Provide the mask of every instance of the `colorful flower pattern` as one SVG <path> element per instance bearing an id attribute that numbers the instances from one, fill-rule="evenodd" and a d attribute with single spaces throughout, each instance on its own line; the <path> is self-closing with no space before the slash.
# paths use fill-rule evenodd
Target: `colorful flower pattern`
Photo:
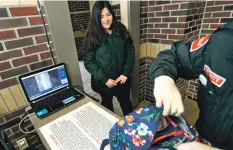
<path id="1" fill-rule="evenodd" d="M 112 150 L 132 150 L 137 147 L 143 147 L 147 145 L 147 147 L 150 146 L 148 142 L 152 143 L 150 142 L 153 140 L 155 131 L 150 130 L 148 123 L 149 123 L 154 126 L 154 124 L 152 124 L 151 120 L 155 119 L 159 119 L 159 116 L 161 116 L 162 111 L 157 109 L 155 109 L 154 105 L 152 106 L 154 107 L 150 106 L 144 108 L 140 108 L 130 114 L 126 116 L 122 119 L 118 121 L 118 123 L 113 126 L 111 130 L 114 134 L 110 134 L 110 137 L 113 142 L 114 140 L 114 149 Z M 128 139 L 130 138 L 131 140 Z"/>
<path id="2" fill-rule="evenodd" d="M 150 105 L 144 108 L 140 108 L 126 116 L 115 124 L 114 125 L 110 131 L 109 141 L 111 146 L 111 150 L 142 150 L 147 149 L 147 150 L 151 149 L 151 144 L 155 137 L 154 137 L 156 132 L 159 125 L 159 120 L 161 119 L 162 115 L 162 109 L 154 107 L 156 106 L 154 105 Z M 161 141 L 159 145 L 164 146 L 172 147 L 176 145 L 180 142 L 180 140 L 175 138 L 168 141 Z"/>

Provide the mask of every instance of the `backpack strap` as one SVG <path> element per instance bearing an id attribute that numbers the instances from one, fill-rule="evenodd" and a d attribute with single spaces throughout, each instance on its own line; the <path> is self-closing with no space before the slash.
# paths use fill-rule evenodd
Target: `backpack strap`
<path id="1" fill-rule="evenodd" d="M 107 146 L 109 143 L 109 139 L 104 139 L 102 142 L 100 149 L 100 150 L 104 150 L 105 146 Z"/>
<path id="2" fill-rule="evenodd" d="M 182 130 L 178 130 L 180 131 L 176 131 L 169 133 L 170 134 L 160 136 L 154 139 L 154 141 L 152 143 L 154 144 L 166 138 L 173 136 L 178 136 L 184 133 L 184 131 Z"/>

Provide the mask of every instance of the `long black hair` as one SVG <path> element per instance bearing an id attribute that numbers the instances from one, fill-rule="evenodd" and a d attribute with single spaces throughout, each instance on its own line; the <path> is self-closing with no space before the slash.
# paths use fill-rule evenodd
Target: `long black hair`
<path id="1" fill-rule="evenodd" d="M 111 5 L 108 1 L 96 1 L 94 5 L 92 10 L 92 14 L 87 31 L 86 35 L 84 39 L 84 49 L 90 50 L 93 51 L 101 45 L 105 40 L 104 36 L 105 30 L 102 26 L 101 22 L 101 18 L 102 10 L 105 8 L 107 8 L 112 15 L 113 19 L 112 24 L 110 28 L 112 29 L 112 34 L 116 36 L 121 37 L 125 42 L 129 43 L 133 43 L 129 33 L 124 25 L 120 23 L 118 23 L 115 15 Z"/>

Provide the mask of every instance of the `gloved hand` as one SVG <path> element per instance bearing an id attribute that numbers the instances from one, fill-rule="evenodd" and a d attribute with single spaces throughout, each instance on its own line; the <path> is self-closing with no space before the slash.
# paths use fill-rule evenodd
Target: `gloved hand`
<path id="1" fill-rule="evenodd" d="M 173 115 L 177 116 L 181 115 L 184 111 L 184 108 L 181 95 L 178 89 L 175 84 L 174 80 L 168 76 L 160 76 L 156 78 L 154 84 L 154 94 L 156 101 L 156 107 L 160 108 L 163 107 L 163 114 L 164 116 Z"/>

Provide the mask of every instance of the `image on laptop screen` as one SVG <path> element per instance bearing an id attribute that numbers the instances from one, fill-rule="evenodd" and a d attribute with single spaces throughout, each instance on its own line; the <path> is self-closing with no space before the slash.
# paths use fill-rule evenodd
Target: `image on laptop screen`
<path id="1" fill-rule="evenodd" d="M 23 84 L 29 99 L 31 101 L 42 96 L 57 90 L 65 87 L 69 86 L 68 78 L 66 72 L 65 67 L 66 66 L 62 65 L 38 73 L 24 77 L 21 79 L 22 83 Z"/>

